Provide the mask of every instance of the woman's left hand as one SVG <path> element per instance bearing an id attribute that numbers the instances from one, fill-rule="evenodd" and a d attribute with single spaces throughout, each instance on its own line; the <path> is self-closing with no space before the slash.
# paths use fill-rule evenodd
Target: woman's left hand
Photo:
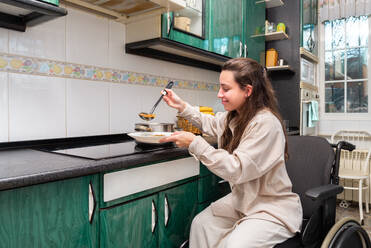
<path id="1" fill-rule="evenodd" d="M 179 132 L 174 132 L 171 136 L 163 138 L 160 140 L 159 141 L 160 143 L 169 142 L 173 142 L 179 147 L 183 147 L 188 148 L 191 143 L 195 138 L 196 136 L 193 134 L 189 132 L 181 131 L 177 131 Z"/>

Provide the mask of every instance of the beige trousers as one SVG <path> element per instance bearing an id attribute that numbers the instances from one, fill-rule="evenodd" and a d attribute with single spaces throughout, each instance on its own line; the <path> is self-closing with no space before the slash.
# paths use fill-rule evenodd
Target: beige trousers
<path id="1" fill-rule="evenodd" d="M 237 219 L 215 216 L 213 214 L 210 206 L 195 217 L 193 220 L 190 233 L 190 248 L 269 248 L 284 241 L 289 238 L 293 237 L 295 234 L 291 232 L 284 226 L 270 221 L 259 219 L 247 219 L 236 225 Z"/>

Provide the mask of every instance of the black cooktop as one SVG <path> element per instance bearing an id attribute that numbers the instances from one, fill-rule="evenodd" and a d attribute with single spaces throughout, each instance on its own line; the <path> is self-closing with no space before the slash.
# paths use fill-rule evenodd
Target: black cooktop
<path id="1" fill-rule="evenodd" d="M 30 148 L 53 153 L 91 159 L 96 160 L 115 157 L 133 155 L 133 154 L 144 153 L 167 149 L 174 147 L 173 143 L 161 144 L 154 144 L 138 143 L 126 134 L 116 134 L 112 135 L 108 135 L 90 136 L 67 138 L 54 139 L 12 142 L 0 143 L 0 150 L 19 148 Z"/>
<path id="2" fill-rule="evenodd" d="M 124 141 L 126 142 L 104 144 L 98 145 L 87 145 L 87 146 L 71 148 L 54 150 L 40 149 L 41 150 L 47 151 L 55 153 L 73 156 L 92 159 L 96 160 L 130 155 L 138 153 L 144 153 L 159 150 L 167 149 L 174 146 L 170 145 L 156 145 L 158 146 L 153 145 L 139 144 L 134 141 Z"/>

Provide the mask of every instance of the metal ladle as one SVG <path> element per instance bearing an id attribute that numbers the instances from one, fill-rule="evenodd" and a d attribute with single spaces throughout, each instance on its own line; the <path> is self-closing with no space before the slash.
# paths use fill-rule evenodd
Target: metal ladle
<path id="1" fill-rule="evenodd" d="M 160 97 L 154 105 L 149 113 L 143 112 L 139 113 L 139 117 L 144 120 L 149 121 L 153 119 L 154 119 L 155 115 L 153 113 L 157 106 L 161 101 L 164 95 L 165 95 L 168 93 L 164 90 L 163 90 Z M 175 82 L 171 81 L 166 85 L 165 89 L 171 89 L 174 83 Z"/>

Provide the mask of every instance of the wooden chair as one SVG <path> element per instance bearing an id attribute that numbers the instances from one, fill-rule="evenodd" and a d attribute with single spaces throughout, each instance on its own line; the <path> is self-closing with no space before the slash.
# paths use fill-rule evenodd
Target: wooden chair
<path id="1" fill-rule="evenodd" d="M 331 143 L 335 143 L 341 140 L 349 142 L 356 145 L 356 149 L 352 151 L 342 151 L 341 156 L 341 160 L 339 172 L 339 178 L 343 180 L 344 189 L 353 190 L 358 190 L 358 196 L 360 220 L 361 224 L 365 223 L 364 222 L 363 211 L 363 199 L 365 199 L 365 204 L 366 212 L 369 213 L 369 205 L 370 201 L 369 196 L 370 174 L 369 167 L 371 150 L 368 146 L 367 142 L 371 142 L 367 139 L 371 136 L 367 131 L 347 131 L 343 130 L 335 133 L 331 138 Z M 344 199 L 339 205 L 346 208 L 348 204 L 345 199 L 345 194 Z M 365 197 L 363 197 L 363 192 L 365 192 Z"/>

